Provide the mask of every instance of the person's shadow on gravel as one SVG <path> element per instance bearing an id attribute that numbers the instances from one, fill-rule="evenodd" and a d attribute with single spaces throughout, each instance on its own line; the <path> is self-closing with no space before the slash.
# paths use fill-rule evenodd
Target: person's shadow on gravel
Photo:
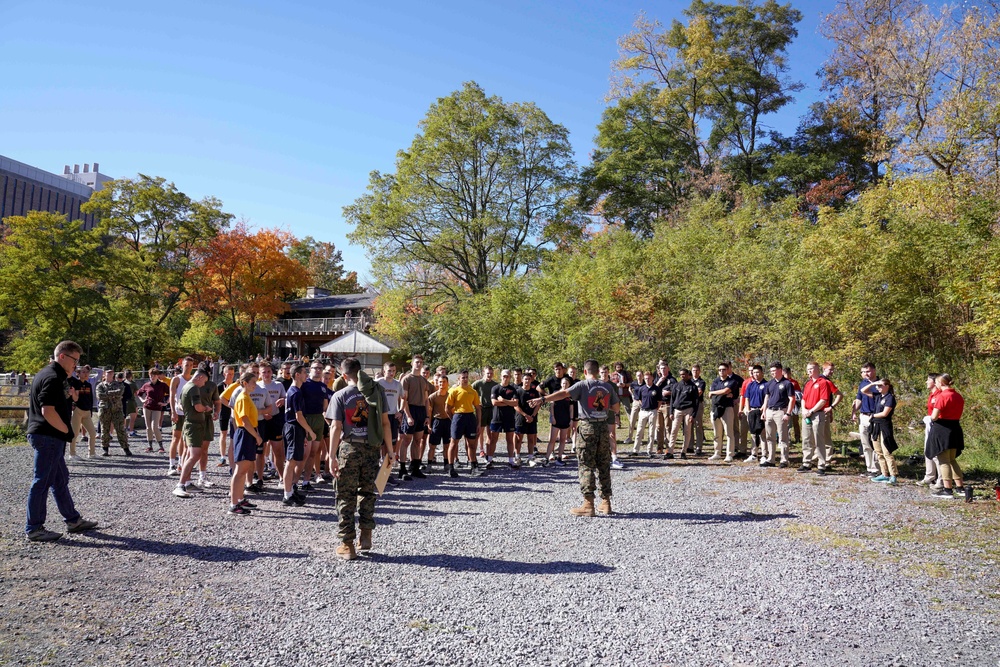
<path id="1" fill-rule="evenodd" d="M 565 561 L 535 562 L 512 561 L 472 556 L 447 554 L 409 555 L 389 555 L 372 553 L 370 557 L 371 562 L 391 564 L 416 565 L 426 567 L 446 569 L 456 572 L 480 572 L 492 574 L 522 574 L 543 575 L 574 574 L 606 574 L 615 571 L 614 567 L 593 563 Z"/>
<path id="2" fill-rule="evenodd" d="M 683 521 L 693 524 L 710 524 L 770 521 L 780 519 L 791 519 L 800 518 L 795 514 L 758 514 L 751 512 L 741 512 L 734 514 L 680 513 L 665 512 L 636 512 L 632 513 L 616 513 L 609 518 L 626 519 L 669 520 Z"/>
<path id="3" fill-rule="evenodd" d="M 265 558 L 289 559 L 308 558 L 308 553 L 250 551 L 229 546 L 197 544 L 186 542 L 167 542 L 114 535 L 98 531 L 88 531 L 85 536 L 95 540 L 64 540 L 62 544 L 74 547 L 135 551 L 165 556 L 181 556 L 207 562 L 242 562 Z"/>

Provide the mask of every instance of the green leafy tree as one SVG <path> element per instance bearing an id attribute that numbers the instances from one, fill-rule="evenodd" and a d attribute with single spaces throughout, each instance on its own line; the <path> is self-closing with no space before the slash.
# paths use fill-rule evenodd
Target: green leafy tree
<path id="1" fill-rule="evenodd" d="M 409 149 L 398 154 L 395 174 L 372 173 L 367 193 L 343 210 L 346 220 L 356 227 L 348 238 L 365 247 L 374 263 L 393 270 L 397 280 L 432 291 L 444 291 L 457 301 L 464 292 L 481 293 L 502 277 L 513 275 L 538 263 L 540 249 L 547 243 L 547 226 L 572 216 L 567 209 L 575 172 L 566 128 L 553 122 L 534 104 L 507 103 L 471 82 L 432 105 Z"/>
<path id="2" fill-rule="evenodd" d="M 310 276 L 310 284 L 327 290 L 334 294 L 347 294 L 358 293 L 362 291 L 356 272 L 345 272 L 343 264 L 342 252 L 331 242 L 318 241 L 311 236 L 307 236 L 300 240 L 296 240 L 288 249 L 288 255 L 306 267 Z"/>
<path id="3" fill-rule="evenodd" d="M 147 365 L 172 343 L 167 324 L 188 292 L 196 251 L 206 246 L 220 230 L 227 226 L 232 216 L 221 211 L 221 202 L 210 197 L 196 202 L 162 178 L 140 175 L 134 179 L 119 179 L 106 184 L 80 209 L 99 218 L 97 229 L 107 243 L 99 265 L 109 301 L 121 304 L 115 310 L 125 317 L 108 324 L 128 334 L 138 347 L 141 364 Z"/>

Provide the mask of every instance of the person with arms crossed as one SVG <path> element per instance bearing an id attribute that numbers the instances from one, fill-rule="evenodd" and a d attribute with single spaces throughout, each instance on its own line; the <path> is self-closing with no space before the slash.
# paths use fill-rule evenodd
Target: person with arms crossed
<path id="1" fill-rule="evenodd" d="M 77 392 L 77 397 L 74 403 L 71 428 L 73 437 L 69 444 L 70 453 L 69 460 L 75 462 L 80 460 L 76 453 L 76 446 L 82 430 L 86 430 L 88 437 L 89 458 L 95 456 L 96 440 L 96 432 L 92 417 L 94 392 L 88 380 L 90 372 L 90 366 L 83 366 L 78 371 L 77 375 L 71 375 L 68 379 L 69 386 Z"/>
<path id="2" fill-rule="evenodd" d="M 734 460 L 735 446 L 735 404 L 741 384 L 741 380 L 731 372 L 731 364 L 727 361 L 718 363 L 718 377 L 713 380 L 709 393 L 711 400 L 712 417 L 715 445 L 713 455 L 707 460 L 714 461 L 723 459 L 722 453 L 723 437 L 726 441 L 725 463 L 729 463 Z"/>
<path id="3" fill-rule="evenodd" d="M 480 398 L 480 422 L 477 440 L 478 444 L 477 453 L 489 462 L 495 454 L 495 438 L 492 438 L 492 448 L 489 425 L 492 421 L 493 413 L 493 407 L 491 401 L 492 389 L 499 384 L 494 379 L 494 369 L 490 366 L 484 366 L 482 377 L 472 384 L 473 389 L 477 391 Z"/>
<path id="4" fill-rule="evenodd" d="M 492 389 L 491 402 L 494 407 L 494 416 L 490 425 L 491 435 L 495 451 L 495 442 L 501 432 L 505 434 L 509 467 L 517 468 L 521 465 L 515 458 L 515 446 L 514 433 L 516 429 L 516 407 L 518 403 L 518 388 L 511 383 L 512 371 L 504 368 L 501 373 L 501 383 Z M 487 460 L 487 469 L 492 468 L 492 460 Z"/>

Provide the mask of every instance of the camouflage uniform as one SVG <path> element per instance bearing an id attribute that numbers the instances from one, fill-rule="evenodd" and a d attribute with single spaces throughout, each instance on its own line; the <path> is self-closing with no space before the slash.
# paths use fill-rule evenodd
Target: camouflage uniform
<path id="1" fill-rule="evenodd" d="M 611 487 L 611 445 L 609 431 L 605 422 L 580 421 L 579 426 L 579 432 L 582 442 L 578 443 L 578 475 L 581 491 L 585 498 L 593 499 L 599 482 L 602 498 L 610 499 L 612 494 Z"/>
<path id="2" fill-rule="evenodd" d="M 380 466 L 380 447 L 370 445 L 366 442 L 345 439 L 341 442 L 338 453 L 339 473 L 337 484 L 338 536 L 343 542 L 352 541 L 356 538 L 355 521 L 355 510 L 357 510 L 359 527 L 363 529 L 375 529 L 375 506 L 377 494 L 375 482 Z"/>
<path id="3" fill-rule="evenodd" d="M 122 398 L 124 391 L 124 385 L 118 381 L 107 382 L 103 381 L 97 385 L 96 390 L 99 408 L 99 421 L 101 428 L 102 446 L 106 453 L 110 448 L 111 434 L 111 426 L 115 429 L 119 443 L 122 449 L 127 451 L 129 447 Z"/>

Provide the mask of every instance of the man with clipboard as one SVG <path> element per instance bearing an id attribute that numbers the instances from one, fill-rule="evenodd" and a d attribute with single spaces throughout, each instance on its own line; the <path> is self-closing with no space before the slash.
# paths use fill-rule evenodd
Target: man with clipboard
<path id="1" fill-rule="evenodd" d="M 359 551 L 366 552 L 372 549 L 372 532 L 375 526 L 376 479 L 380 468 L 380 455 L 388 458 L 390 468 L 394 457 L 386 397 L 383 389 L 377 382 L 362 371 L 358 359 L 346 357 L 341 364 L 341 372 L 349 385 L 334 394 L 325 416 L 332 420 L 329 453 L 329 470 L 337 476 L 338 535 L 342 542 L 336 549 L 337 556 L 345 560 L 356 559 L 355 538 Z M 355 527 L 355 509 L 357 510 L 359 532 Z"/>

